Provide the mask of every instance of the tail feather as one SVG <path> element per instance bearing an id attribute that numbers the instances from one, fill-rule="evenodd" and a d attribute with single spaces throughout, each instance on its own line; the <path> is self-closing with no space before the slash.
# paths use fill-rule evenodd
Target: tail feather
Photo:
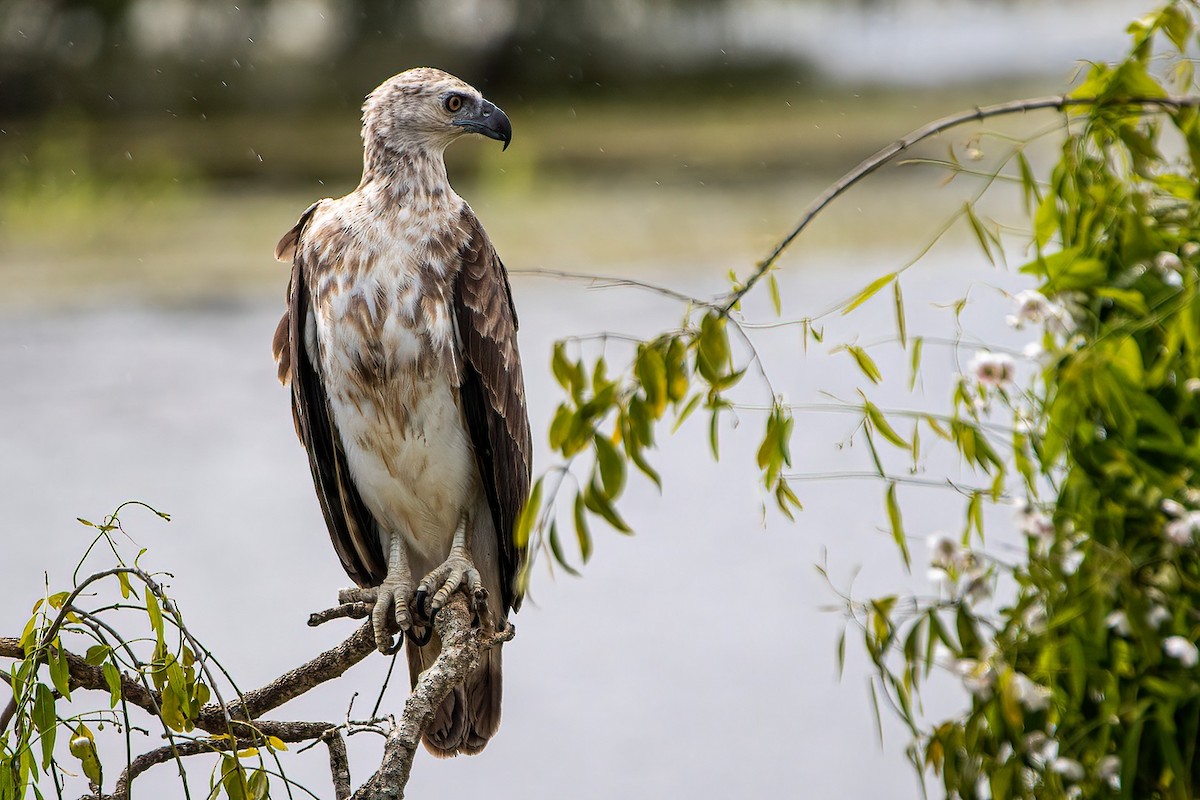
<path id="1" fill-rule="evenodd" d="M 427 751 L 438 757 L 445 758 L 462 754 L 473 755 L 481 752 L 499 727 L 501 711 L 502 687 L 501 655 L 498 647 L 485 653 L 481 664 L 467 679 L 463 685 L 455 687 L 435 712 L 434 719 L 422 735 Z M 431 642 L 420 648 L 407 646 L 411 682 L 414 686 L 420 674 L 432 664 L 440 651 L 440 643 L 435 636 Z"/>

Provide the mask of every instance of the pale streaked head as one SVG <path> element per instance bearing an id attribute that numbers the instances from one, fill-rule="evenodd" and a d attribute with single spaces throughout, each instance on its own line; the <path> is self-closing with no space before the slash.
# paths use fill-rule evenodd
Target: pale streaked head
<path id="1" fill-rule="evenodd" d="M 421 67 L 407 70 L 387 80 L 369 94 L 363 108 L 362 136 L 367 149 L 382 148 L 392 151 L 419 150 L 440 153 L 452 142 L 466 133 L 477 133 L 501 141 L 506 149 L 512 137 L 511 123 L 503 111 L 483 97 L 477 89 L 440 69 Z"/>

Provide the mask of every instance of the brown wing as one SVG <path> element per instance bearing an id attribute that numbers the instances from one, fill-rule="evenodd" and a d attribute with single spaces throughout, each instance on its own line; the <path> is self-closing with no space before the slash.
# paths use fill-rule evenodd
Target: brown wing
<path id="1" fill-rule="evenodd" d="M 461 252 L 462 266 L 455 285 L 455 318 L 464 367 L 460 396 L 500 546 L 504 607 L 519 608 L 522 597 L 516 582 L 525 554 L 515 543 L 514 527 L 530 492 L 532 448 L 520 359 L 516 339 L 517 321 L 506 270 L 472 210 L 465 208 L 459 225 L 467 240 Z"/>
<path id="2" fill-rule="evenodd" d="M 298 437 L 307 451 L 315 487 L 334 547 L 347 574 L 361 587 L 374 586 L 381 583 L 386 573 L 385 557 L 376 531 L 376 524 L 352 482 L 338 432 L 331 416 L 327 394 L 318 370 L 311 357 L 306 343 L 311 299 L 309 281 L 323 265 L 307 263 L 309 250 L 303 246 L 305 228 L 318 204 L 314 204 L 302 216 L 296 226 L 282 238 L 276 250 L 276 257 L 293 262 L 288 294 L 288 308 L 276 332 L 274 345 L 281 379 L 286 382 L 290 376 L 293 415 Z"/>

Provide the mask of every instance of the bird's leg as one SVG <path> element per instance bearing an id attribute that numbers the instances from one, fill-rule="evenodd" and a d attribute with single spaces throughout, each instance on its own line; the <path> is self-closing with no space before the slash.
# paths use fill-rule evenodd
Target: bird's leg
<path id="1" fill-rule="evenodd" d="M 488 594 L 482 583 L 480 574 L 473 562 L 467 540 L 468 515 L 464 513 L 460 518 L 449 555 L 445 561 L 423 578 L 418 586 L 415 601 L 418 615 L 423 615 L 425 598 L 431 593 L 430 608 L 432 617 L 447 603 L 451 594 L 465 582 L 477 616 L 482 621 L 486 619 Z"/>
<path id="2" fill-rule="evenodd" d="M 350 589 L 339 592 L 339 601 L 344 602 L 364 602 L 373 605 L 371 616 L 376 645 L 380 652 L 391 655 L 397 648 L 392 648 L 392 633 L 398 629 L 402 635 L 412 629 L 413 624 L 408 602 L 412 595 L 412 577 L 401 535 L 393 533 L 390 537 L 388 568 L 384 581 L 379 586 L 366 589 Z"/>

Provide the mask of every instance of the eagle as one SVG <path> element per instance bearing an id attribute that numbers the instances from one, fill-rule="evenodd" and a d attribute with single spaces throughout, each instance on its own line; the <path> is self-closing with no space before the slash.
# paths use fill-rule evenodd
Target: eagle
<path id="1" fill-rule="evenodd" d="M 475 611 L 503 628 L 523 598 L 518 579 L 526 553 L 514 540 L 514 526 L 528 497 L 531 473 L 531 440 L 516 333 L 518 324 L 506 269 L 474 212 L 448 183 L 443 151 L 458 138 L 474 132 L 509 145 L 513 132 L 507 115 L 472 86 L 439 69 L 416 67 L 389 78 L 368 96 L 363 107 L 364 166 L 360 184 L 346 196 L 314 202 L 278 243 L 275 257 L 291 266 L 286 309 L 272 341 L 280 381 L 290 386 L 295 429 L 307 452 L 316 492 L 335 551 L 356 588 L 342 592 L 342 599 L 369 602 L 376 645 L 391 654 L 409 637 L 407 656 L 413 685 L 441 650 L 430 620 L 460 586 L 473 598 Z M 501 655 L 498 646 L 443 702 L 423 738 L 428 750 L 442 757 L 480 752 L 499 727 L 502 686 Z"/>

